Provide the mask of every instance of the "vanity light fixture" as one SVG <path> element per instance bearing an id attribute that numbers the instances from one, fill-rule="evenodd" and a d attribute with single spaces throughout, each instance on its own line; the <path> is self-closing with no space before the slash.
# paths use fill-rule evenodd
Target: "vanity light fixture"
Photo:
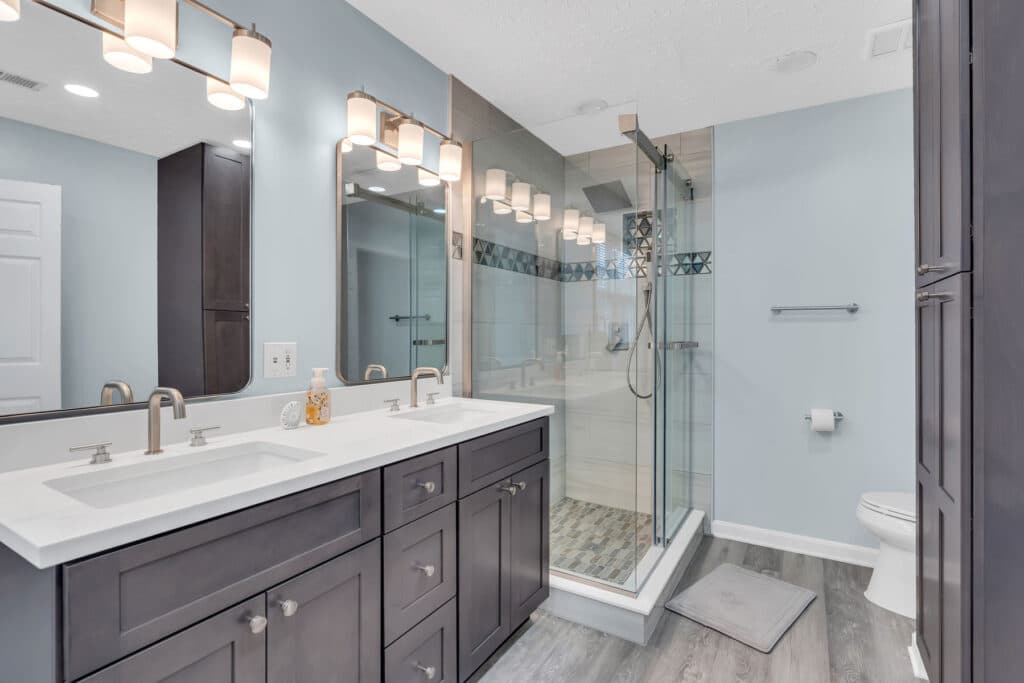
<path id="1" fill-rule="evenodd" d="M 347 138 L 346 138 L 341 141 L 341 152 L 344 154 L 350 153 L 353 149 L 353 145 L 351 141 Z"/>
<path id="2" fill-rule="evenodd" d="M 20 0 L 0 0 L 0 21 L 9 22 L 18 21 L 20 18 Z"/>
<path id="3" fill-rule="evenodd" d="M 402 164 L 397 158 L 386 152 L 378 150 L 376 152 L 376 165 L 377 169 L 383 172 L 395 172 L 401 170 Z"/>
<path id="4" fill-rule="evenodd" d="M 515 211 L 526 212 L 530 211 L 531 197 L 531 187 L 528 183 L 516 181 L 512 183 L 511 200 L 510 205 Z"/>
<path id="5" fill-rule="evenodd" d="M 525 211 L 517 210 L 515 213 L 515 221 L 518 223 L 525 224 L 532 223 L 533 219 L 532 215 Z"/>
<path id="6" fill-rule="evenodd" d="M 99 98 L 99 92 L 92 88 L 78 84 L 65 84 L 64 89 L 69 93 L 81 97 L 90 99 Z"/>
<path id="7" fill-rule="evenodd" d="M 256 31 L 255 24 L 250 28 L 236 28 L 233 33 L 230 68 L 230 83 L 232 88 L 241 95 L 256 100 L 265 100 L 269 95 L 269 88 L 272 47 L 270 39 Z"/>
<path id="8" fill-rule="evenodd" d="M 154 58 L 163 59 L 171 59 L 175 55 L 177 43 L 178 15 L 178 0 L 124 0 L 124 29 L 126 42 L 137 50 Z"/>
<path id="9" fill-rule="evenodd" d="M 348 139 L 354 144 L 363 146 L 376 144 L 377 138 L 377 104 L 375 99 L 360 90 L 349 94 L 347 99 Z"/>
<path id="10" fill-rule="evenodd" d="M 603 223 L 595 223 L 593 227 L 592 239 L 591 240 L 593 244 L 604 244 L 606 241 L 606 225 Z"/>
<path id="11" fill-rule="evenodd" d="M 428 187 L 438 187 L 441 183 L 441 178 L 437 175 L 429 171 L 422 168 L 417 169 L 418 181 L 421 186 Z"/>
<path id="12" fill-rule="evenodd" d="M 151 56 L 134 48 L 125 41 L 114 34 L 102 32 L 102 49 L 103 59 L 114 67 L 126 72 L 136 74 L 146 74 L 151 72 L 153 68 Z"/>
<path id="13" fill-rule="evenodd" d="M 493 200 L 493 213 L 496 215 L 507 215 L 512 213 L 512 208 L 508 204 L 503 201 Z"/>
<path id="14" fill-rule="evenodd" d="M 534 218 L 538 221 L 546 221 L 550 220 L 551 214 L 551 195 L 546 193 L 537 193 L 533 199 L 533 210 Z"/>
<path id="15" fill-rule="evenodd" d="M 229 84 L 209 76 L 207 78 L 207 99 L 210 104 L 220 109 L 228 111 L 239 111 L 245 107 L 245 98 L 233 90 Z"/>
<path id="16" fill-rule="evenodd" d="M 488 199 L 504 202 L 506 200 L 507 184 L 507 175 L 505 170 L 495 168 L 487 170 L 485 176 L 485 192 L 484 196 Z"/>
<path id="17" fill-rule="evenodd" d="M 406 117 L 401 119 L 398 123 L 398 143 L 397 148 L 399 161 L 404 165 L 412 165 L 417 166 L 423 163 L 424 137 L 424 127 L 414 119 Z"/>
<path id="18" fill-rule="evenodd" d="M 441 142 L 439 158 L 439 173 L 440 179 L 450 182 L 458 182 L 461 178 L 463 149 L 461 144 L 450 139 L 446 139 Z"/>
<path id="19" fill-rule="evenodd" d="M 563 238 L 566 240 L 576 239 L 578 235 L 580 220 L 580 212 L 576 209 L 565 209 L 563 216 Z"/>
<path id="20" fill-rule="evenodd" d="M 594 225 L 594 219 L 588 216 L 580 217 L 579 230 L 577 237 L 577 245 L 587 245 L 591 244 L 592 240 Z"/>

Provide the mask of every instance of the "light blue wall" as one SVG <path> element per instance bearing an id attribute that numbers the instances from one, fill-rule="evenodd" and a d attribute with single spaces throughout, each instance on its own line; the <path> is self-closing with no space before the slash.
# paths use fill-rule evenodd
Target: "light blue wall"
<path id="1" fill-rule="evenodd" d="M 873 543 L 854 517 L 859 495 L 866 490 L 913 490 L 915 440 L 913 259 L 914 193 L 912 93 L 906 90 L 718 126 L 715 141 L 716 414 L 715 519 L 856 544 Z M 833 407 L 849 417 L 833 435 L 812 434 L 802 416 L 812 407 Z M 771 314 L 773 304 L 840 304 L 855 301 L 862 306 L 860 313 Z"/>
<path id="2" fill-rule="evenodd" d="M 62 403 L 65 408 L 92 406 L 98 403 L 104 382 L 117 378 L 128 382 L 138 394 L 144 395 L 157 384 L 157 160 L 153 157 L 0 117 L 0 178 L 56 185 L 62 189 Z"/>

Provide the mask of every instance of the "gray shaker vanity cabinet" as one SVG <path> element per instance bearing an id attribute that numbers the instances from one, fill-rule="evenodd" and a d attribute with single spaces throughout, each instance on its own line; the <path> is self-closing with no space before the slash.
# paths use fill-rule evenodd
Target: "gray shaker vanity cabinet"
<path id="1" fill-rule="evenodd" d="M 510 482 L 520 490 L 512 499 L 510 513 L 510 543 L 509 554 L 510 608 L 513 627 L 523 623 L 549 596 L 549 461 L 544 461 L 512 477 Z"/>

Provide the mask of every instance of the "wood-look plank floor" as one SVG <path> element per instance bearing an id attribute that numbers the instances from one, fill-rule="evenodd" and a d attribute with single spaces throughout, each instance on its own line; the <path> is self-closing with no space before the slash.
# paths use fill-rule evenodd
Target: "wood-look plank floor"
<path id="1" fill-rule="evenodd" d="M 870 604 L 862 595 L 870 577 L 870 569 L 710 537 L 705 539 L 675 592 L 696 581 L 721 563 L 728 562 L 769 574 L 815 591 L 818 596 L 770 654 L 766 655 L 673 613 L 666 613 L 646 648 L 539 612 L 472 678 L 475 683 L 619 682 L 768 683 L 914 683 L 907 651 L 914 622 Z"/>

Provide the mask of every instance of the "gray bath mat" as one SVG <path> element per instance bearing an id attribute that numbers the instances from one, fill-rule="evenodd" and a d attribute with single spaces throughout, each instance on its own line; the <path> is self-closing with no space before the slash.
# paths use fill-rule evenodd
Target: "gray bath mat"
<path id="1" fill-rule="evenodd" d="M 682 592 L 666 604 L 666 608 L 765 653 L 769 653 L 816 596 L 814 592 L 786 582 L 730 564 L 723 564 Z"/>

